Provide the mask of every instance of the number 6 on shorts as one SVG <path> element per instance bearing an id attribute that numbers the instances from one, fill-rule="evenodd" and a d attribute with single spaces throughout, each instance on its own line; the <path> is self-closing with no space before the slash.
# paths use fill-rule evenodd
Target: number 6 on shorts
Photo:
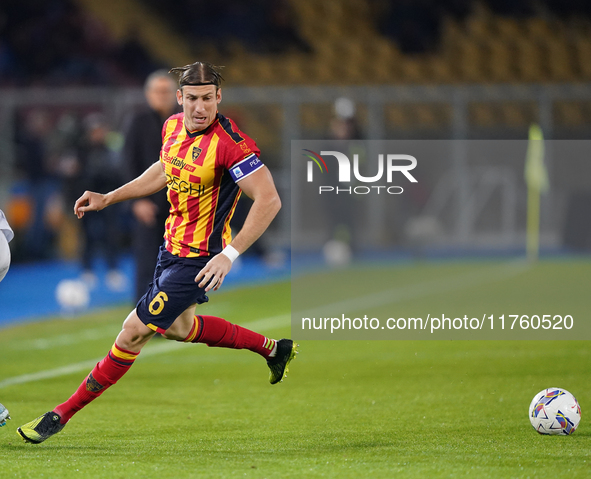
<path id="1" fill-rule="evenodd" d="M 165 292 L 161 291 L 154 298 L 149 305 L 149 312 L 153 315 L 157 315 L 161 313 L 165 305 L 165 302 L 168 301 L 168 296 Z"/>

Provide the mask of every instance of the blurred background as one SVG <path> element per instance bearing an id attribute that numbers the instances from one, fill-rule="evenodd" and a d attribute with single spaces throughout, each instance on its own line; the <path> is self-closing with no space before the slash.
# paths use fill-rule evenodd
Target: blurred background
<path id="1" fill-rule="evenodd" d="M 80 278 L 87 285 L 86 296 L 80 291 L 74 304 L 100 305 L 133 300 L 133 278 L 136 266 L 132 256 L 134 215 L 129 205 L 123 205 L 88 232 L 72 213 L 73 201 L 85 190 L 83 174 L 89 155 L 110 171 L 122 170 L 121 177 L 107 175 L 116 185 L 124 181 L 126 168 L 125 143 L 130 116 L 145 106 L 144 83 L 150 72 L 203 60 L 224 66 L 224 96 L 220 110 L 257 141 L 285 204 L 271 228 L 245 259 L 235 281 L 288 274 L 292 234 L 307 252 L 320 253 L 329 240 L 348 238 L 342 229 L 325 227 L 313 211 L 305 223 L 292 216 L 291 141 L 304 139 L 527 140 L 530 125 L 539 123 L 545 139 L 577 141 L 591 138 L 591 4 L 582 0 L 506 0 L 437 2 L 433 0 L 281 0 L 227 1 L 220 4 L 199 0 L 180 0 L 173 5 L 153 0 L 4 0 L 0 6 L 0 204 L 15 232 L 12 269 L 0 287 L 0 322 L 60 309 L 54 293 L 60 281 Z M 448 161 L 420 165 L 421 180 L 402 205 L 392 209 L 385 203 L 368 221 L 381 232 L 374 243 L 363 246 L 412 255 L 412 246 L 420 242 L 425 254 L 519 253 L 525 250 L 526 185 L 523 176 L 525 159 L 497 162 L 495 158 L 473 161 L 460 151 Z M 564 155 L 548 147 L 545 158 L 551 189 L 542 197 L 541 252 L 588 254 L 591 250 L 591 166 L 582 143 L 576 155 Z M 35 288 L 35 305 L 15 300 L 15 294 Z M 249 207 L 245 201 L 236 217 L 236 229 Z M 88 237 L 104 235 L 89 252 Z"/>

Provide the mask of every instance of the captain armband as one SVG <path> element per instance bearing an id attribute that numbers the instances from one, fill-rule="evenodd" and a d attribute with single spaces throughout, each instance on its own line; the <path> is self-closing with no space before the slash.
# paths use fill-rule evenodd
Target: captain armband
<path id="1" fill-rule="evenodd" d="M 250 175 L 263 166 L 262 161 L 253 153 L 241 161 L 234 165 L 229 169 L 230 174 L 235 183 L 245 178 Z"/>

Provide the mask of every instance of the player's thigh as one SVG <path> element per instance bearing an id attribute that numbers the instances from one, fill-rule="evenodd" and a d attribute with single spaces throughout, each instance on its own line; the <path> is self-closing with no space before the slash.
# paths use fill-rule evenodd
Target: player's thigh
<path id="1" fill-rule="evenodd" d="M 185 310 L 173 323 L 166 331 L 166 332 L 163 336 L 168 339 L 177 340 L 183 340 L 189 335 L 195 325 L 195 313 L 196 303 L 194 303 Z"/>
<path id="2" fill-rule="evenodd" d="M 189 310 L 194 310 L 195 304 L 200 304 L 209 301 L 204 291 L 194 280 L 200 270 L 206 262 L 208 258 L 179 258 L 162 249 L 153 281 L 145 295 L 139 301 L 136 308 L 138 317 L 146 326 L 154 331 L 164 334 L 178 318 L 182 318 L 179 324 L 190 321 L 192 315 Z"/>

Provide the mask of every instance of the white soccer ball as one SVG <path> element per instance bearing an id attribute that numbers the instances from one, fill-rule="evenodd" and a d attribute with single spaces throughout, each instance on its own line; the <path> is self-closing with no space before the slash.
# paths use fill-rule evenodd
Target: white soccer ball
<path id="1" fill-rule="evenodd" d="M 56 288 L 56 300 L 63 309 L 68 311 L 85 309 L 88 305 L 90 301 L 90 296 L 88 286 L 82 280 L 70 280 L 66 279 L 59 282 Z"/>
<path id="2" fill-rule="evenodd" d="M 352 250 L 348 244 L 339 240 L 328 240 L 323 247 L 323 255 L 326 263 L 330 266 L 336 267 L 348 265 L 352 259 Z"/>
<path id="3" fill-rule="evenodd" d="M 534 397 L 529 408 L 529 416 L 531 424 L 538 433 L 546 435 L 570 435 L 575 431 L 579 424 L 581 417 L 581 412 L 580 407 L 576 399 L 571 393 L 564 389 L 554 387 L 543 390 Z"/>
<path id="4" fill-rule="evenodd" d="M 0 281 L 2 281 L 6 275 L 9 269 L 11 262 L 11 255 L 9 245 L 6 237 L 0 229 Z"/>
<path id="5" fill-rule="evenodd" d="M 9 413 L 7 409 L 1 404 L 0 405 L 0 427 L 4 426 L 6 423 L 6 419 L 10 419 Z"/>

